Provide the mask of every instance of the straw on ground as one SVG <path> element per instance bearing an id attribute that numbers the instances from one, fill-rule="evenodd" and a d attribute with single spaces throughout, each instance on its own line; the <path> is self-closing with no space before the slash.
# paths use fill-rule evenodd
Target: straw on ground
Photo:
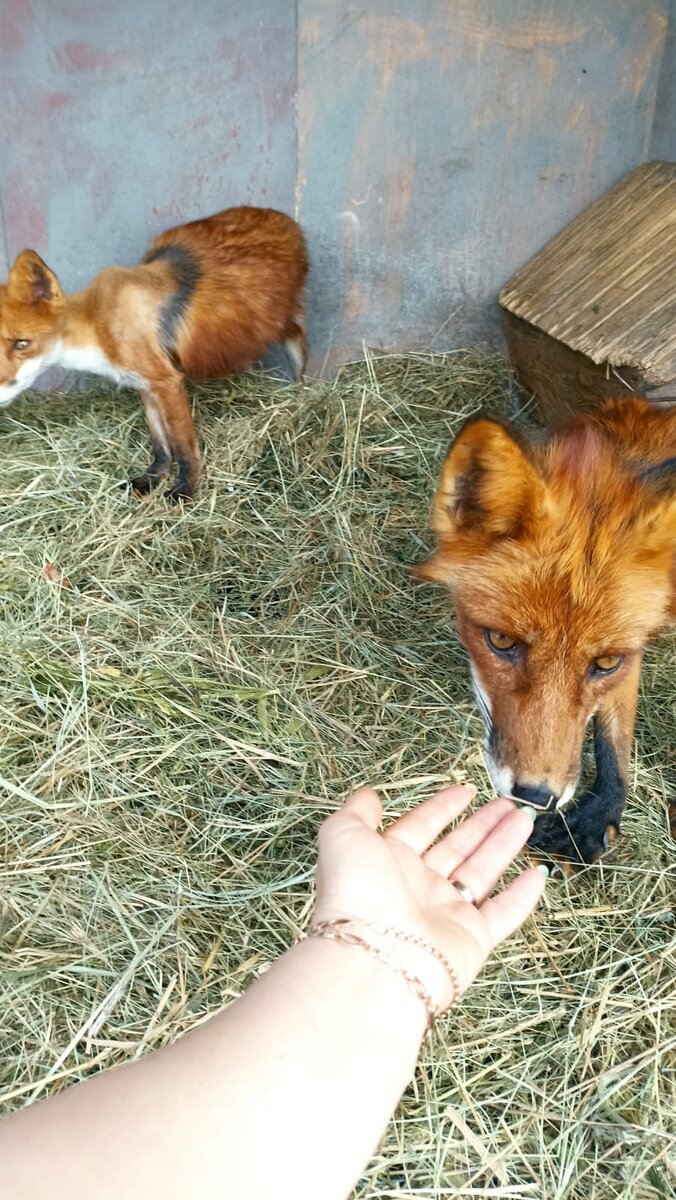
<path id="1" fill-rule="evenodd" d="M 249 980 L 288 945 L 308 918 L 317 824 L 349 789 L 366 780 L 383 787 L 388 809 L 396 813 L 443 782 L 473 778 L 490 794 L 481 763 L 481 731 L 447 600 L 441 591 L 411 586 L 405 567 L 429 548 L 428 512 L 440 459 L 458 423 L 481 406 L 514 414 L 519 408 L 500 359 L 463 354 L 370 359 L 333 381 L 294 387 L 257 372 L 193 392 L 208 465 L 195 502 L 181 511 L 160 496 L 140 504 L 117 485 L 147 457 L 146 431 L 137 399 L 104 389 L 74 398 L 23 399 L 0 417 L 0 594 L 2 598 L 0 722 L 1 1096 L 7 1110 L 169 1041 L 241 992 Z M 629 802 L 620 844 L 606 865 L 549 885 L 546 902 L 524 932 L 506 945 L 424 1054 L 421 1067 L 356 1195 L 360 1197 L 534 1197 L 544 1200 L 664 1199 L 676 1188 L 675 849 L 666 831 L 666 800 L 674 784 L 674 639 L 666 636 L 647 654 Z"/>

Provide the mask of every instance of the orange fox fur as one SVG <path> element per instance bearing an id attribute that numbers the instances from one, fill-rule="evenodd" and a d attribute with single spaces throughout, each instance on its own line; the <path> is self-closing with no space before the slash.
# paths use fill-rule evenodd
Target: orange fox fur
<path id="1" fill-rule="evenodd" d="M 618 833 L 625 797 L 642 653 L 647 640 L 676 616 L 676 407 L 657 409 L 638 397 L 607 402 L 598 413 L 582 416 L 541 444 L 525 442 L 503 425 L 485 418 L 472 419 L 459 433 L 447 456 L 434 502 L 432 523 L 439 542 L 436 551 L 413 571 L 420 578 L 444 584 L 453 594 L 460 636 L 469 653 L 474 685 L 487 728 L 487 763 L 496 789 L 548 810 L 536 820 L 532 845 L 565 858 L 590 862 L 599 857 Z M 593 717 L 597 779 L 589 792 L 567 809 L 577 787 L 585 728 Z"/>
<path id="2" fill-rule="evenodd" d="M 32 249 L 18 254 L 6 285 L 0 285 L 0 406 L 9 404 L 15 396 L 32 385 L 44 368 L 54 365 L 96 373 L 140 389 L 155 453 L 148 470 L 131 482 L 138 492 L 147 492 L 177 462 L 178 472 L 172 498 L 190 497 L 198 479 L 201 458 L 183 379 L 219 377 L 241 369 L 277 342 L 285 342 L 298 378 L 305 369 L 307 350 L 304 322 L 303 292 L 308 262 L 303 234 L 292 218 L 273 210 L 239 206 L 170 230 L 155 239 L 139 267 L 103 269 L 84 291 L 65 296 L 54 273 Z"/>

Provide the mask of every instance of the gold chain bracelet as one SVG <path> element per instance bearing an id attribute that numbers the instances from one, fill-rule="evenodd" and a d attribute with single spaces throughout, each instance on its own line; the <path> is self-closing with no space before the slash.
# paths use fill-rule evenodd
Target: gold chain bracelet
<path id="1" fill-rule="evenodd" d="M 319 922 L 311 927 L 304 936 L 308 938 L 324 938 L 363 948 L 395 971 L 403 978 L 416 996 L 426 1007 L 428 1019 L 427 1033 L 431 1032 L 437 1020 L 454 1006 L 460 995 L 460 987 L 456 971 L 442 952 L 426 939 L 396 928 L 360 920 L 345 918 L 338 918 Z M 407 969 L 371 942 L 354 931 L 353 926 L 368 929 L 382 936 L 386 936 L 418 947 L 428 952 L 444 967 L 449 977 L 453 991 L 451 1001 L 442 1009 L 437 1006 L 419 976 Z"/>

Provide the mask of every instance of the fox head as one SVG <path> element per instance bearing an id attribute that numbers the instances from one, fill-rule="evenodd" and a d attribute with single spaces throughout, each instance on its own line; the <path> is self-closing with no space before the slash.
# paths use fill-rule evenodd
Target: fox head
<path id="1" fill-rule="evenodd" d="M 635 678 L 645 642 L 668 620 L 675 587 L 672 562 L 676 540 L 676 496 L 660 485 L 659 471 L 653 484 L 622 460 L 610 436 L 592 420 L 583 418 L 542 445 L 524 443 L 510 429 L 491 419 L 477 418 L 464 425 L 447 455 L 434 502 L 432 523 L 439 542 L 436 551 L 413 571 L 420 578 L 446 585 L 454 598 L 459 634 L 469 654 L 474 688 L 487 730 L 486 762 L 496 790 L 545 805 L 553 798 L 561 806 L 572 797 L 578 780 L 585 727 L 603 700 L 607 712 L 609 693 Z"/>
<path id="2" fill-rule="evenodd" d="M 64 307 L 64 296 L 56 277 L 35 251 L 25 250 L 16 258 L 6 285 L 0 284 L 0 407 L 8 406 L 15 397 L 34 383 L 42 371 L 53 361 L 61 330 Z"/>

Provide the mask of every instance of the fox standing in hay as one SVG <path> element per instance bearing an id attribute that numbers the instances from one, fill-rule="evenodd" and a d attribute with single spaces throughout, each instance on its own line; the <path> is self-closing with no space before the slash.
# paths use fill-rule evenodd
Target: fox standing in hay
<path id="1" fill-rule="evenodd" d="M 436 551 L 413 571 L 420 578 L 446 585 L 454 596 L 459 634 L 469 654 L 475 691 L 487 729 L 487 764 L 495 789 L 545 810 L 536 821 L 530 845 L 564 858 L 589 863 L 599 858 L 618 834 L 625 801 L 642 654 L 646 641 L 676 616 L 676 407 L 660 411 L 639 398 L 608 401 L 597 413 L 579 417 L 543 444 L 526 443 L 504 425 L 483 417 L 470 420 L 459 433 L 445 460 L 433 508 L 433 526 L 439 542 Z M 585 729 L 591 718 L 594 723 L 596 783 L 569 808 L 578 783 Z"/>
<path id="2" fill-rule="evenodd" d="M 200 472 L 200 454 L 183 378 L 219 378 L 245 367 L 277 342 L 284 342 L 298 378 L 304 373 L 307 355 L 303 295 L 308 262 L 303 234 L 294 220 L 275 210 L 239 206 L 167 231 L 156 238 L 139 266 L 132 268 L 113 267 L 102 270 L 85 290 L 65 296 L 54 273 L 32 249 L 18 254 L 6 285 L 0 284 L 0 406 L 6 406 L 49 366 L 88 371 L 140 389 L 154 450 L 153 462 L 131 484 L 139 494 L 150 491 L 176 462 L 179 472 L 169 496 L 175 500 L 191 496 Z"/>

